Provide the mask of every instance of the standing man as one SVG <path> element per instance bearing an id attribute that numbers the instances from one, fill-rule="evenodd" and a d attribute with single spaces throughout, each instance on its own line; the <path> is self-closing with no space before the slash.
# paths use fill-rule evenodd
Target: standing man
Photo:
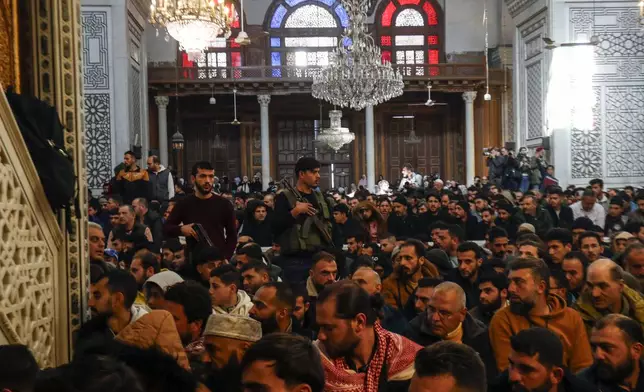
<path id="1" fill-rule="evenodd" d="M 151 201 L 155 200 L 159 202 L 163 211 L 167 206 L 170 199 L 174 198 L 175 192 L 173 178 L 169 170 L 161 164 L 158 156 L 152 155 L 147 158 L 148 174 L 152 190 L 150 202 Z"/>
<path id="2" fill-rule="evenodd" d="M 148 171 L 141 169 L 136 163 L 136 158 L 134 152 L 128 150 L 124 155 L 124 168 L 117 173 L 114 186 L 114 192 L 121 195 L 122 199 L 125 204 L 131 204 L 134 199 L 140 197 L 150 200 L 152 194 L 152 190 Z"/>
<path id="3" fill-rule="evenodd" d="M 401 173 L 402 177 L 398 190 L 403 191 L 406 186 L 410 188 L 421 188 L 423 184 L 423 180 L 421 175 L 415 173 L 413 167 L 407 163 L 402 169 Z"/>
<path id="4" fill-rule="evenodd" d="M 294 189 L 285 189 L 278 193 L 275 202 L 275 212 L 273 216 L 273 229 L 276 240 L 281 245 L 281 266 L 283 267 L 285 280 L 295 284 L 304 281 L 311 266 L 311 256 L 322 249 L 334 246 L 331 240 L 331 214 L 330 209 L 322 193 L 318 190 L 320 178 L 320 163 L 312 157 L 302 157 L 296 163 L 294 172 L 296 177 L 296 183 Z M 299 201 L 300 197 L 306 201 Z"/>
<path id="5" fill-rule="evenodd" d="M 231 259 L 237 242 L 237 232 L 235 222 L 235 216 L 232 205 L 224 198 L 213 193 L 214 169 L 208 161 L 196 162 L 192 169 L 191 181 L 194 185 L 194 193 L 178 201 L 164 225 L 164 232 L 168 238 L 175 238 L 179 236 L 186 236 L 189 248 L 193 250 L 198 242 L 198 236 L 193 226 L 197 223 L 201 224 L 214 246 L 221 251 L 226 259 Z M 198 244 L 204 246 L 207 244 Z"/>
<path id="6" fill-rule="evenodd" d="M 548 165 L 545 159 L 545 148 L 541 146 L 536 148 L 534 156 L 530 160 L 529 166 L 530 172 L 530 189 L 539 189 L 541 185 L 546 169 Z"/>
<path id="7" fill-rule="evenodd" d="M 147 200 L 142 198 L 136 198 L 132 203 L 132 207 L 134 208 L 138 221 L 149 228 L 151 232 L 154 245 L 155 245 L 155 249 L 160 249 L 163 237 L 162 233 L 163 231 L 161 216 L 157 212 L 149 210 Z"/>
<path id="8" fill-rule="evenodd" d="M 605 194 L 603 190 L 604 184 L 603 180 L 598 178 L 590 181 L 589 183 L 592 191 L 595 195 L 598 204 L 601 205 L 607 212 L 609 204 L 609 200 Z"/>

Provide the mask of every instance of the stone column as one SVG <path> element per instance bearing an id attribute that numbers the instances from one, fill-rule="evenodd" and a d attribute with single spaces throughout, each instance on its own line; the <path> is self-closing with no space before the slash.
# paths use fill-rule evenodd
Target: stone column
<path id="1" fill-rule="evenodd" d="M 260 105 L 261 131 L 261 151 L 262 173 L 262 190 L 266 190 L 269 186 L 270 170 L 270 157 L 269 134 L 269 115 L 268 106 L 271 99 L 270 95 L 264 94 L 266 95 L 258 95 L 258 101 Z"/>
<path id="2" fill-rule="evenodd" d="M 474 139 L 474 101 L 477 95 L 476 91 L 467 91 L 462 94 L 462 97 L 465 102 L 465 155 L 466 177 L 466 186 L 473 184 L 475 173 L 475 162 Z"/>
<path id="3" fill-rule="evenodd" d="M 375 143 L 374 138 L 374 109 L 372 105 L 368 105 L 365 109 L 365 124 L 366 146 L 366 151 L 367 185 L 370 192 L 374 192 L 375 190 L 376 179 L 375 170 Z"/>
<path id="4" fill-rule="evenodd" d="M 169 167 L 168 154 L 168 144 L 167 121 L 167 107 L 169 103 L 169 98 L 166 96 L 155 96 L 155 102 L 158 108 L 158 126 L 159 148 L 159 158 L 162 164 Z"/>

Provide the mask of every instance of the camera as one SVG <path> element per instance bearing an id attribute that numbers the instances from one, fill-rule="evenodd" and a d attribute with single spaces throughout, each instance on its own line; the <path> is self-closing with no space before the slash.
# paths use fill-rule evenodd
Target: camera
<path id="1" fill-rule="evenodd" d="M 488 147 L 484 148 L 483 149 L 483 156 L 485 156 L 486 157 L 491 155 L 491 151 L 492 149 Z"/>

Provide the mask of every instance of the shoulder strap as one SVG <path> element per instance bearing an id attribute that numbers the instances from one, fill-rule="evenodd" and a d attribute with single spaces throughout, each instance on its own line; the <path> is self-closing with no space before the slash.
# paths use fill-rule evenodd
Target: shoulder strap
<path id="1" fill-rule="evenodd" d="M 296 205 L 296 198 L 294 194 L 288 190 L 287 191 L 286 189 L 281 192 L 286 196 L 288 202 L 291 209 L 295 207 Z"/>

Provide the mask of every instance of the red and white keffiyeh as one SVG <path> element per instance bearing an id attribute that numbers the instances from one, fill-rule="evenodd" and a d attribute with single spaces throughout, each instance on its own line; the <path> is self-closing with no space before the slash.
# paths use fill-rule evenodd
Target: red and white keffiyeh
<path id="1" fill-rule="evenodd" d="M 375 335 L 378 342 L 376 351 L 371 360 L 366 373 L 357 373 L 350 369 L 344 358 L 330 359 L 325 354 L 321 342 L 315 341 L 320 350 L 325 374 L 325 392 L 378 392 L 378 385 L 383 366 L 387 365 L 387 380 L 408 380 L 412 378 L 414 373 L 414 362 L 416 354 L 422 347 L 403 337 L 385 330 L 381 326 L 377 321 L 374 326 Z"/>

